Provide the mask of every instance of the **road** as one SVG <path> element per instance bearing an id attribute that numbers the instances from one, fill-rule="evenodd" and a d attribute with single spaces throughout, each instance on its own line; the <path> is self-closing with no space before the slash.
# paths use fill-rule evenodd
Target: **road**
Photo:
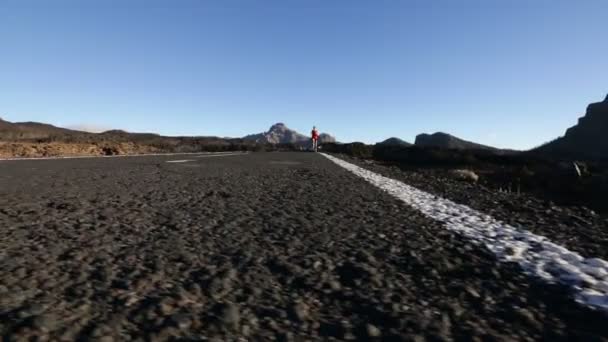
<path id="1" fill-rule="evenodd" d="M 323 157 L 313 153 L 252 153 L 220 156 L 198 155 L 20 161 L 0 161 L 0 332 L 6 340 L 42 337 L 47 339 L 152 340 L 182 339 L 251 340 L 433 340 L 492 339 L 608 340 L 607 314 L 575 303 L 569 289 L 525 275 L 516 263 L 499 263 L 494 254 Z"/>

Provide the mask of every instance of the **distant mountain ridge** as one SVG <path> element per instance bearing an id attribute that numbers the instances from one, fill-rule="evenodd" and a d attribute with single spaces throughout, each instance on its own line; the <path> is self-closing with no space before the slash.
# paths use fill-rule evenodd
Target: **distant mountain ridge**
<path id="1" fill-rule="evenodd" d="M 468 149 L 485 150 L 499 150 L 499 149 L 492 147 L 468 141 L 461 139 L 446 133 L 440 132 L 432 134 L 420 134 L 416 137 L 415 142 L 415 146 L 428 147 L 435 147 L 451 149 L 460 149 L 464 150 Z"/>
<path id="2" fill-rule="evenodd" d="M 10 122 L 0 118 L 0 140 L 5 141 L 40 140 L 46 139 L 69 140 L 79 139 L 94 140 L 113 140 L 111 139 L 124 140 L 161 139 L 161 138 L 174 139 L 188 139 L 207 138 L 222 139 L 228 141 L 236 141 L 241 140 L 255 143 L 270 144 L 301 144 L 310 142 L 310 137 L 288 128 L 284 123 L 277 123 L 271 126 L 267 132 L 248 135 L 242 138 L 193 137 L 167 137 L 154 133 L 135 133 L 117 129 L 108 130 L 100 133 L 95 133 L 59 127 L 48 124 L 35 122 Z M 335 142 L 335 138 L 329 134 L 321 133 L 319 139 L 321 143 L 328 142 Z"/>
<path id="3" fill-rule="evenodd" d="M 302 134 L 289 128 L 283 123 L 276 123 L 266 132 L 248 135 L 242 138 L 225 138 L 198 136 L 192 137 L 169 137 L 151 133 L 133 133 L 120 130 L 110 130 L 99 133 L 95 133 L 53 126 L 49 124 L 34 122 L 10 122 L 0 118 L 0 142 L 37 142 L 93 143 L 126 142 L 166 147 L 185 146 L 189 148 L 202 144 L 212 144 L 224 146 L 244 143 L 248 145 L 257 144 L 268 144 L 272 145 L 291 144 L 298 146 L 308 146 L 310 139 L 309 134 Z M 585 115 L 580 117 L 577 124 L 566 130 L 565 135 L 539 147 L 526 152 L 560 158 L 577 159 L 608 159 L 608 95 L 603 101 L 588 105 Z M 461 139 L 443 132 L 430 134 L 420 134 L 415 138 L 414 146 L 464 150 L 481 150 L 501 154 L 519 153 L 519 151 L 501 149 Z M 401 139 L 392 137 L 376 144 L 380 146 L 394 146 L 407 147 L 413 145 Z M 320 143 L 334 143 L 337 139 L 326 133 L 321 133 Z"/>
<path id="4" fill-rule="evenodd" d="M 180 137 L 164 136 L 153 133 L 134 133 L 121 130 L 110 130 L 99 133 L 95 133 L 70 129 L 54 126 L 49 124 L 34 122 L 9 122 L 0 118 L 0 142 L 46 142 L 85 143 L 117 142 L 150 143 L 170 142 L 173 144 L 189 141 L 211 141 L 225 143 L 238 142 L 242 140 L 240 139 L 211 137 L 207 136 L 189 137 Z"/>
<path id="5" fill-rule="evenodd" d="M 29 122 L 13 123 L 0 119 L 0 158 L 64 156 L 124 155 L 131 154 L 162 153 L 183 153 L 207 151 L 222 151 L 251 150 L 257 148 L 251 143 L 244 143 L 242 139 L 196 136 L 198 137 L 179 137 L 163 136 L 151 133 L 132 133 L 119 130 L 111 130 L 99 133 L 93 133 L 63 128 L 41 123 Z"/>
<path id="6" fill-rule="evenodd" d="M 608 159 L 608 94 L 602 102 L 593 103 L 588 105 L 585 115 L 579 119 L 577 124 L 567 129 L 564 136 L 558 138 L 551 142 L 534 149 L 533 152 L 547 154 L 559 157 L 568 158 Z"/>
<path id="7" fill-rule="evenodd" d="M 252 141 L 257 143 L 272 144 L 289 144 L 302 145 L 309 144 L 311 139 L 308 135 L 304 135 L 294 130 L 290 129 L 283 123 L 276 123 L 270 127 L 270 129 L 266 132 L 248 135 L 242 138 L 246 141 Z M 328 143 L 336 141 L 334 137 L 325 133 L 321 133 L 319 136 L 319 143 Z"/>
<path id="8" fill-rule="evenodd" d="M 75 134 L 86 133 L 84 132 L 76 131 L 47 124 L 35 122 L 12 122 L 6 121 L 0 118 L 0 139 L 5 140 L 37 139 L 43 139 L 52 136 L 71 134 Z"/>
<path id="9" fill-rule="evenodd" d="M 388 146 L 396 146 L 405 147 L 412 146 L 412 144 L 401 139 L 396 137 L 391 137 L 381 142 L 377 143 L 377 145 Z"/>

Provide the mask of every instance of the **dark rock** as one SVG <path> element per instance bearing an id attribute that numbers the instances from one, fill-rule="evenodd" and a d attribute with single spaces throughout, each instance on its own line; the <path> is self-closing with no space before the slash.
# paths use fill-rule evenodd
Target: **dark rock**
<path id="1" fill-rule="evenodd" d="M 54 315 L 50 314 L 47 314 L 49 313 L 37 316 L 32 319 L 32 323 L 34 327 L 40 330 L 48 332 L 51 331 L 55 329 L 58 323 L 57 319 Z"/>
<path id="2" fill-rule="evenodd" d="M 295 340 L 294 338 L 294 334 L 291 332 L 283 332 L 278 334 L 278 341 L 290 342 Z"/>
<path id="3" fill-rule="evenodd" d="M 531 311 L 524 308 L 518 308 L 520 309 L 516 309 L 516 314 L 517 312 L 518 316 L 525 320 L 526 323 L 538 329 L 542 329 L 543 326 L 541 322 L 537 320 L 535 316 Z"/>
<path id="4" fill-rule="evenodd" d="M 233 329 L 237 329 L 239 327 L 241 316 L 240 318 L 240 313 L 239 308 L 236 304 L 232 303 L 226 303 L 221 306 L 221 320 L 224 325 Z"/>
<path id="5" fill-rule="evenodd" d="M 186 314 L 176 314 L 171 317 L 171 320 L 174 325 L 180 329 L 186 329 L 191 326 L 192 322 L 192 320 L 190 316 Z"/>
<path id="6" fill-rule="evenodd" d="M 40 315 L 47 309 L 46 305 L 43 305 L 39 303 L 34 303 L 19 312 L 19 316 L 23 318 L 26 317 Z"/>
<path id="7" fill-rule="evenodd" d="M 340 291 L 342 287 L 339 281 L 335 280 L 332 280 L 328 282 L 330 287 L 333 291 Z"/>
<path id="8" fill-rule="evenodd" d="M 15 270 L 14 273 L 16 277 L 21 279 L 22 278 L 26 277 L 27 273 L 27 271 L 24 267 L 20 267 Z"/>
<path id="9" fill-rule="evenodd" d="M 368 323 L 366 326 L 366 331 L 368 336 L 372 338 L 376 338 L 381 336 L 381 330 L 377 328 L 377 327 L 373 325 Z"/>
<path id="10" fill-rule="evenodd" d="M 300 322 L 306 321 L 309 317 L 309 306 L 302 302 L 297 302 L 299 303 L 294 304 L 292 308 L 292 312 L 296 319 L 297 318 Z"/>

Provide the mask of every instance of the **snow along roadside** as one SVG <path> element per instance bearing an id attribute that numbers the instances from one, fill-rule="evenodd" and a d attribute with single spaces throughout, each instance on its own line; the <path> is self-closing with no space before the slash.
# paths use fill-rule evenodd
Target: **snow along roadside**
<path id="1" fill-rule="evenodd" d="M 569 286 L 573 291 L 577 302 L 608 312 L 608 262 L 598 258 L 585 258 L 578 254 L 551 242 L 546 238 L 524 230 L 520 230 L 473 209 L 425 192 L 399 181 L 385 177 L 327 154 L 321 153 L 326 158 L 392 195 L 431 218 L 443 223 L 447 229 L 454 231 L 489 249 L 502 261 L 517 262 L 526 273 L 543 279 L 548 282 L 556 282 Z"/>

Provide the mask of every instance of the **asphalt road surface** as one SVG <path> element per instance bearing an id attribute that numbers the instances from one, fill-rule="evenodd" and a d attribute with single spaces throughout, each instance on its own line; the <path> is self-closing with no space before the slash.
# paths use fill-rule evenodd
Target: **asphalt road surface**
<path id="1" fill-rule="evenodd" d="M 0 161 L 0 335 L 7 340 L 38 338 L 42 340 L 253 340 L 492 340 L 608 340 L 608 319 L 605 313 L 576 304 L 567 288 L 546 284 L 525 275 L 515 263 L 499 263 L 491 252 L 470 242 L 321 156 L 313 153 L 253 153 L 221 156 L 199 155 L 21 161 Z"/>

